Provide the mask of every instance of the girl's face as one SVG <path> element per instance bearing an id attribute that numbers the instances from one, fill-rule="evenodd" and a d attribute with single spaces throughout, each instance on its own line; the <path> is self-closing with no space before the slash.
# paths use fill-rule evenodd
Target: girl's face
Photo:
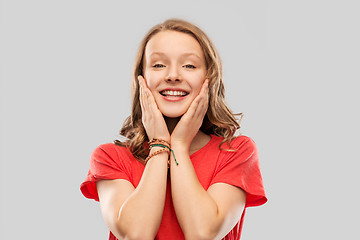
<path id="1" fill-rule="evenodd" d="M 144 77 L 154 97 L 160 111 L 167 117 L 174 118 L 181 116 L 187 111 L 191 103 L 199 93 L 206 76 L 206 66 L 203 52 L 198 42 L 191 35 L 175 31 L 163 31 L 154 35 L 148 42 L 145 50 L 144 65 Z"/>

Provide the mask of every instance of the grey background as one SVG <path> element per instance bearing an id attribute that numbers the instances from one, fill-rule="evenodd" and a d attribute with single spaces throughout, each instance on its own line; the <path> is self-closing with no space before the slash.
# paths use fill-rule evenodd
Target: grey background
<path id="1" fill-rule="evenodd" d="M 359 79 L 360 54 L 359 43 L 359 1 L 203 1 L 87 1 L 83 0 L 41 1 L 7 1 L 1 1 L 1 186 L 0 239 L 107 239 L 108 233 L 97 203 L 86 199 L 80 194 L 79 186 L 87 174 L 90 154 L 97 145 L 113 141 L 130 109 L 130 76 L 136 49 L 142 37 L 150 27 L 170 17 L 180 17 L 193 22 L 206 31 L 217 47 L 223 60 L 228 103 L 235 112 L 245 112 L 241 132 L 253 138 L 258 145 L 264 181 L 269 201 L 265 206 L 248 209 L 242 239 L 359 239 L 359 178 L 358 173 L 359 149 Z"/>

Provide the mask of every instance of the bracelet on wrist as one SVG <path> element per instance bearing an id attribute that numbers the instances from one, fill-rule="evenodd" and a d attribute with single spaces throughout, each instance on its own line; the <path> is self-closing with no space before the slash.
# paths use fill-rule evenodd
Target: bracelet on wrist
<path id="1" fill-rule="evenodd" d="M 151 158 L 163 152 L 169 152 L 167 153 L 171 152 L 166 148 L 163 148 L 161 149 L 157 151 L 156 151 L 148 156 L 145 160 L 145 165 L 146 165 L 150 158 Z"/>
<path id="2" fill-rule="evenodd" d="M 174 152 L 171 148 L 171 144 L 166 141 L 162 139 L 160 139 L 154 138 L 148 142 L 149 147 L 150 151 L 153 147 L 159 147 L 163 148 L 159 150 L 150 155 L 145 159 L 145 163 L 152 157 L 160 153 L 165 151 L 170 152 L 173 154 L 174 160 L 177 166 L 178 165 L 179 165 L 176 159 Z M 164 149 L 166 150 L 161 150 Z M 160 151 L 162 152 L 159 152 Z"/>

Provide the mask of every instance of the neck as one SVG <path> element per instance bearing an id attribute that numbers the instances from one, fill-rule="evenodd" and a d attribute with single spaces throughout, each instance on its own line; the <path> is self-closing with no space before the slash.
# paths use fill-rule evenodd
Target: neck
<path id="1" fill-rule="evenodd" d="M 178 122 L 179 122 L 181 117 L 175 118 L 171 118 L 164 116 L 164 118 L 168 128 L 168 130 L 170 134 L 171 135 Z"/>
<path id="2" fill-rule="evenodd" d="M 204 146 L 209 142 L 211 137 L 200 130 L 199 130 L 195 136 L 190 146 L 190 154 L 198 150 Z M 168 130 L 170 134 L 171 135 L 174 129 L 178 123 L 180 121 L 181 117 L 175 118 L 171 118 L 164 116 L 164 118 L 168 128 Z"/>

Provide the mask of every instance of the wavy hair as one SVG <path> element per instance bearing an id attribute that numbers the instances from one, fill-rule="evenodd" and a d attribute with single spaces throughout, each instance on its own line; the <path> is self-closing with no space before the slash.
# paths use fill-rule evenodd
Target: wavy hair
<path id="1" fill-rule="evenodd" d="M 229 147 L 237 129 L 241 128 L 236 116 L 239 116 L 239 122 L 244 114 L 234 114 L 227 105 L 225 101 L 225 90 L 223 80 L 223 73 L 221 59 L 213 43 L 201 29 L 194 25 L 186 21 L 178 19 L 169 19 L 162 23 L 152 27 L 142 40 L 138 49 L 134 64 L 132 80 L 132 106 L 131 115 L 127 117 L 119 134 L 127 138 L 124 142 L 117 140 L 114 141 L 115 144 L 128 147 L 134 156 L 142 162 L 150 151 L 143 145 L 149 140 L 146 134 L 142 121 L 142 115 L 139 97 L 139 84 L 137 79 L 138 75 L 143 75 L 144 67 L 143 65 L 146 45 L 154 35 L 162 31 L 175 31 L 188 34 L 195 38 L 200 45 L 204 54 L 207 72 L 206 76 L 209 80 L 209 106 L 200 129 L 205 133 L 223 137 L 224 139 L 219 146 L 219 148 L 225 150 L 221 147 L 223 143 L 227 142 Z"/>

